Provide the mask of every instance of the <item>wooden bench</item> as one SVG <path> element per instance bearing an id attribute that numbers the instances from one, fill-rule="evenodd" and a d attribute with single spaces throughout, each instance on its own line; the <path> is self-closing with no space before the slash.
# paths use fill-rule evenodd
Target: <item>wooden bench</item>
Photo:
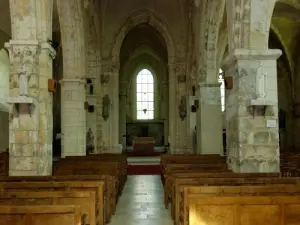
<path id="1" fill-rule="evenodd" d="M 6 175 L 6 176 L 8 175 L 9 167 L 9 153 L 7 152 L 1 152 L 0 155 L 0 175 Z"/>
<path id="2" fill-rule="evenodd" d="M 94 182 L 100 181 L 104 181 L 104 194 L 105 208 L 106 222 L 109 222 L 111 217 L 115 212 L 116 208 L 117 200 L 115 194 L 113 194 L 117 192 L 112 190 L 116 190 L 114 177 L 111 177 L 107 175 L 76 175 L 78 176 L 71 175 L 67 175 L 65 176 L 40 176 L 18 177 L 0 177 L 0 182 L 30 182 L 59 181 L 96 181 Z"/>
<path id="3" fill-rule="evenodd" d="M 233 187 L 223 186 L 201 187 L 185 188 L 185 196 L 188 212 L 182 221 L 184 225 L 212 225 L 251 225 L 274 224 L 278 225 L 299 224 L 300 218 L 300 187 L 295 185 L 289 186 L 249 186 Z M 197 190 L 199 193 L 195 193 Z"/>
<path id="4" fill-rule="evenodd" d="M 108 215 L 104 214 L 105 203 L 103 194 L 104 194 L 104 181 L 63 181 L 65 182 L 55 181 L 34 182 L 28 181 L 30 182 L 0 182 L 0 190 L 2 193 L 13 192 L 28 192 L 32 191 L 36 192 L 45 191 L 80 191 L 78 192 L 87 191 L 91 191 L 95 193 L 96 199 L 97 210 L 96 214 L 98 215 L 97 224 L 103 225 Z"/>
<path id="5" fill-rule="evenodd" d="M 276 178 L 260 177 L 258 178 L 252 177 L 250 178 L 210 178 L 188 179 L 177 179 L 175 182 L 175 190 L 172 191 L 172 198 L 171 205 L 172 203 L 171 214 L 175 220 L 175 224 L 179 224 L 180 216 L 180 211 L 183 211 L 182 207 L 185 207 L 182 205 L 183 199 L 183 188 L 191 186 L 218 186 L 216 185 L 225 186 L 242 186 L 253 185 L 251 186 L 258 185 L 267 185 L 269 186 L 281 184 L 281 185 L 292 184 L 300 184 L 300 180 L 297 178 Z"/>
<path id="6" fill-rule="evenodd" d="M 34 189 L 29 191 L 19 192 L 10 192 L 0 193 L 0 206 L 6 205 L 13 206 L 11 205 L 21 206 L 44 205 L 53 205 L 57 206 L 64 205 L 76 205 L 81 207 L 81 213 L 86 214 L 86 222 L 91 225 L 96 225 L 96 218 L 98 217 L 96 209 L 96 197 L 94 192 L 90 191 L 58 191 L 36 192 Z"/>
<path id="7" fill-rule="evenodd" d="M 69 156 L 62 160 L 68 160 L 68 159 L 80 161 L 84 160 L 91 161 L 89 160 L 97 161 L 112 162 L 116 162 L 120 163 L 121 182 L 121 187 L 123 187 L 127 179 L 127 158 L 126 154 L 120 154 L 107 153 L 103 154 L 96 154 L 85 156 Z"/>
<path id="8" fill-rule="evenodd" d="M 160 161 L 162 172 L 162 179 L 163 185 L 165 182 L 165 178 L 164 174 L 182 171 L 184 168 L 184 164 L 193 164 L 198 165 L 202 164 L 202 165 L 206 164 L 207 165 L 219 165 L 227 170 L 226 157 L 215 154 L 207 155 L 199 155 L 195 154 L 185 155 L 173 155 L 165 154 L 161 156 L 161 163 Z M 185 173 L 186 172 L 188 172 L 186 170 L 192 170 L 192 168 L 188 169 L 185 169 Z"/>
<path id="9" fill-rule="evenodd" d="M 119 196 L 121 193 L 122 188 L 121 185 L 120 181 L 121 177 L 119 174 L 119 167 L 118 163 L 112 162 L 108 162 L 86 161 L 81 161 L 81 163 L 78 159 L 78 161 L 69 161 L 71 162 L 65 161 L 63 162 L 58 165 L 57 166 L 54 171 L 54 176 L 71 175 L 106 175 L 113 176 L 115 181 L 116 190 L 113 190 L 114 192 L 116 191 L 115 196 Z"/>
<path id="10" fill-rule="evenodd" d="M 172 191 L 175 190 L 175 180 L 178 179 L 185 179 L 212 178 L 240 178 L 257 177 L 255 178 L 264 177 L 279 177 L 282 175 L 279 173 L 234 173 L 230 172 L 214 173 L 213 172 L 207 173 L 192 172 L 188 173 L 174 173 L 166 175 L 166 180 L 164 188 L 165 203 L 165 207 L 168 208 L 168 205 L 172 196 Z"/>
<path id="11" fill-rule="evenodd" d="M 0 225 L 39 225 L 47 223 L 52 225 L 56 224 L 61 225 L 86 225 L 85 216 L 82 212 L 80 207 L 71 205 L 59 206 L 48 205 L 32 206 L 11 206 L 0 206 Z"/>

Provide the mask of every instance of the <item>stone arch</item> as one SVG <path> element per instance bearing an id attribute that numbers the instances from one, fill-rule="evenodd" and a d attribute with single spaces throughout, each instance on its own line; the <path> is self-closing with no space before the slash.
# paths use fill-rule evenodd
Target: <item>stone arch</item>
<path id="1" fill-rule="evenodd" d="M 121 47 L 123 43 L 123 41 L 129 32 L 130 30 L 139 25 L 145 23 L 150 25 L 156 29 L 163 37 L 166 43 L 168 54 L 168 63 L 169 63 L 173 62 L 174 52 L 174 47 L 172 39 L 169 31 L 168 30 L 166 25 L 153 13 L 147 10 L 141 10 L 129 16 L 125 23 L 122 25 L 120 30 L 114 42 L 113 47 L 111 51 L 111 54 L 113 58 L 113 61 L 116 62 L 119 60 L 120 52 Z"/>
<path id="2" fill-rule="evenodd" d="M 293 67 L 293 62 L 292 57 L 288 50 L 288 48 L 281 35 L 279 30 L 272 24 L 271 23 L 271 27 L 270 29 L 272 30 L 279 40 L 287 57 L 288 63 L 290 68 L 289 68 L 291 72 L 291 77 L 293 83 L 294 74 L 294 70 L 292 69 Z"/>
<path id="3" fill-rule="evenodd" d="M 300 10 L 300 2 L 297 0 L 277 0 L 276 4 L 277 3 L 281 3 L 286 4 L 293 7 L 298 10 Z"/>

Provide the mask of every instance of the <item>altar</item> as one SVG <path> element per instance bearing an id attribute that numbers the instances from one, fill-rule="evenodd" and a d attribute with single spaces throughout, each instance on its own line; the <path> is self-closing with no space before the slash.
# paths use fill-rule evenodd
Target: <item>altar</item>
<path id="1" fill-rule="evenodd" d="M 155 139 L 152 137 L 135 137 L 133 140 L 133 150 L 132 152 L 136 154 L 138 153 L 140 155 L 146 155 L 153 154 L 154 152 Z"/>

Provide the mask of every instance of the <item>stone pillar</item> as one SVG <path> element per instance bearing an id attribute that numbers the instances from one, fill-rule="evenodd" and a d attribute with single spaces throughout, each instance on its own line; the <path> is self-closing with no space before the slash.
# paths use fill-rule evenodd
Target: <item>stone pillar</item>
<path id="1" fill-rule="evenodd" d="M 177 113 L 176 104 L 176 78 L 174 72 L 173 64 L 169 64 L 169 133 L 168 140 L 170 144 L 170 149 L 172 153 L 175 151 L 176 147 L 175 136 L 176 138 L 176 111 Z"/>
<path id="2" fill-rule="evenodd" d="M 10 151 L 9 168 L 9 176 L 40 175 L 51 175 L 52 171 L 52 132 L 53 126 L 52 103 L 52 93 L 48 92 L 48 79 L 52 79 L 52 58 L 56 53 L 48 43 L 40 43 L 36 40 L 12 40 L 5 45 L 9 49 L 10 55 L 11 66 L 10 77 L 10 91 L 8 101 L 11 105 L 9 127 L 10 125 L 9 147 Z M 25 76 L 23 82 L 19 77 Z"/>
<path id="3" fill-rule="evenodd" d="M 54 49 L 48 44 L 48 40 L 52 40 L 52 16 L 53 0 L 45 1 L 34 0 L 28 1 L 26 5 L 21 1 L 16 1 L 10 0 L 10 6 L 12 29 L 12 40 L 4 45 L 9 51 L 10 62 L 11 66 L 10 71 L 10 86 L 8 102 L 10 105 L 10 113 L 9 128 L 10 126 L 9 147 L 10 154 L 9 163 L 9 176 L 16 176 L 45 175 L 51 175 L 52 171 L 52 132 L 53 126 L 52 103 L 52 94 L 48 90 L 48 79 L 52 79 L 52 61 L 55 55 Z"/>
<path id="4" fill-rule="evenodd" d="M 187 147 L 188 145 L 189 152 L 195 152 L 195 135 L 196 117 L 196 112 L 193 112 L 192 110 L 192 106 L 194 105 L 196 98 L 196 96 L 187 96 L 187 136 L 188 142 Z"/>
<path id="5" fill-rule="evenodd" d="M 225 74 L 233 76 L 233 89 L 229 90 L 226 103 L 226 119 L 228 166 L 235 172 L 278 172 L 280 168 L 279 155 L 278 113 L 277 92 L 277 73 L 276 60 L 281 54 L 281 50 L 258 50 L 236 49 L 228 57 L 225 61 L 224 68 Z"/>
<path id="6" fill-rule="evenodd" d="M 166 81 L 163 83 L 164 93 L 164 104 L 163 109 L 164 127 L 164 145 L 166 145 L 168 144 L 169 128 L 169 104 L 168 106 L 169 98 L 169 88 L 168 81 Z"/>
<path id="7" fill-rule="evenodd" d="M 180 58 L 177 63 L 169 64 L 169 127 L 170 147 L 172 153 L 188 153 L 187 140 L 187 115 L 182 119 L 180 118 L 179 113 L 179 108 L 181 104 L 181 100 L 184 100 L 183 105 L 186 106 L 186 86 L 185 65 Z"/>
<path id="8" fill-rule="evenodd" d="M 63 78 L 61 81 L 61 125 L 62 137 L 61 141 L 62 149 L 62 157 L 84 155 L 86 154 L 86 112 L 84 108 L 84 103 L 86 100 L 86 96 L 85 85 L 87 76 L 86 53 L 86 38 L 84 26 L 84 15 L 82 1 L 78 0 L 56 0 L 61 33 L 61 37 L 63 60 Z"/>
<path id="9" fill-rule="evenodd" d="M 82 156 L 86 155 L 86 111 L 84 107 L 84 102 L 86 101 L 85 86 L 86 81 L 82 79 L 69 79 L 65 78 L 60 81 L 61 85 L 61 124 L 62 138 L 61 143 L 62 153 L 62 157 L 71 156 Z"/>
<path id="10" fill-rule="evenodd" d="M 102 86 L 101 91 L 102 96 L 101 99 L 102 103 L 101 104 L 101 111 L 105 105 L 103 103 L 103 97 L 108 96 L 109 98 L 108 113 L 109 111 L 106 121 L 103 117 L 103 133 L 102 152 L 117 152 L 120 150 L 119 145 L 119 66 L 115 63 L 109 62 L 105 62 L 102 64 L 103 68 L 103 76 L 105 77 L 105 81 Z"/>
<path id="11" fill-rule="evenodd" d="M 120 102 L 119 108 L 123 110 L 119 110 L 119 130 L 120 128 L 119 137 L 119 141 L 122 145 L 124 150 L 125 148 L 126 150 L 126 139 L 125 134 L 126 136 L 126 123 L 127 117 L 126 119 L 127 111 L 127 95 L 126 91 L 127 83 L 126 81 L 121 81 L 120 84 L 120 98 L 119 102 Z"/>
<path id="12" fill-rule="evenodd" d="M 223 119 L 222 117 L 221 104 L 220 83 L 215 83 L 211 84 L 205 83 L 207 84 L 200 84 L 198 92 L 199 106 L 197 113 L 197 152 L 201 154 L 218 154 L 223 155 L 222 129 Z"/>

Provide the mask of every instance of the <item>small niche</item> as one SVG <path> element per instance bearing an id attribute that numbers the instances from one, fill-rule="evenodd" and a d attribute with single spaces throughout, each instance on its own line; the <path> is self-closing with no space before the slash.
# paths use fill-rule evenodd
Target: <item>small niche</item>
<path id="1" fill-rule="evenodd" d="M 96 110 L 95 109 L 94 105 L 89 105 L 88 108 L 88 112 L 90 113 L 92 113 Z"/>

